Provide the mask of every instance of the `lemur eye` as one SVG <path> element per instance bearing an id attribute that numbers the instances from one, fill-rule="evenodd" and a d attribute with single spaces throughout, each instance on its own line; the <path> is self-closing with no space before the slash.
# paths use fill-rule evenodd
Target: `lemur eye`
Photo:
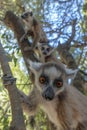
<path id="1" fill-rule="evenodd" d="M 48 53 L 50 50 L 50 48 L 47 48 Z"/>
<path id="2" fill-rule="evenodd" d="M 46 48 L 42 47 L 41 50 L 44 50 Z"/>
<path id="3" fill-rule="evenodd" d="M 61 87 L 63 86 L 63 82 L 62 79 L 57 79 L 55 82 L 56 87 L 60 88 Z"/>
<path id="4" fill-rule="evenodd" d="M 28 13 L 23 14 L 27 17 L 28 15 Z"/>
<path id="5" fill-rule="evenodd" d="M 38 50 L 38 46 L 36 46 L 35 49 Z"/>
<path id="6" fill-rule="evenodd" d="M 40 83 L 43 84 L 46 82 L 46 77 L 42 76 L 39 78 Z"/>

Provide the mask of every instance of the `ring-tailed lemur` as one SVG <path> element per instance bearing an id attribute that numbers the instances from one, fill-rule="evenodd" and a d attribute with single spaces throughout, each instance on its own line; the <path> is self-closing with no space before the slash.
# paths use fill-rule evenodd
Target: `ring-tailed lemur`
<path id="1" fill-rule="evenodd" d="M 43 43 L 43 42 L 42 38 L 46 40 L 46 36 L 39 22 L 34 16 L 32 12 L 33 11 L 26 11 L 28 12 L 24 12 L 21 16 L 22 19 L 25 25 L 25 34 L 21 37 L 20 42 L 21 42 L 25 39 L 23 38 L 27 38 L 25 37 L 30 33 L 32 33 L 33 37 L 33 41 L 32 46 L 31 48 L 34 49 L 34 48 L 37 44 L 38 42 Z M 24 50 L 29 50 L 30 49 L 29 47 Z"/>
<path id="2" fill-rule="evenodd" d="M 87 130 L 87 97 L 85 96 L 75 88 L 74 87 L 67 84 L 67 79 L 70 78 L 74 78 L 77 72 L 77 70 L 73 70 L 65 68 L 59 64 L 57 63 L 47 62 L 49 63 L 38 63 L 30 62 L 30 68 L 33 73 L 34 73 L 35 79 L 35 85 L 36 85 L 32 92 L 27 96 L 20 92 L 20 96 L 23 107 L 28 113 L 30 115 L 31 115 L 35 114 L 39 106 L 43 109 L 43 110 L 48 116 L 50 120 L 54 123 L 57 128 L 57 130 Z"/>
<path id="3" fill-rule="evenodd" d="M 41 60 L 39 61 L 44 63 L 47 62 L 59 62 L 61 61 L 57 58 L 56 57 L 55 52 L 57 49 L 56 48 L 52 48 L 49 44 L 44 43 L 42 44 L 38 43 L 35 49 L 36 54 L 38 58 L 38 60 Z"/>

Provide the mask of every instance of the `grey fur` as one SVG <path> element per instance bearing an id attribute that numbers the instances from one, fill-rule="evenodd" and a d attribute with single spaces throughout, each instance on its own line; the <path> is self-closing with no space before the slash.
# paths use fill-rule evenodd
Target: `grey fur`
<path id="1" fill-rule="evenodd" d="M 54 124 L 57 128 L 57 130 L 87 130 L 87 97 L 85 96 L 75 88 L 74 87 L 67 84 L 67 80 L 68 76 L 66 69 L 67 68 L 61 68 L 64 67 L 59 64 L 53 63 L 46 63 L 42 64 L 42 65 L 37 63 L 36 67 L 35 68 L 35 63 L 30 63 L 31 71 L 33 71 L 33 72 L 35 76 L 35 85 L 36 85 L 31 93 L 27 96 L 19 91 L 21 100 L 24 110 L 27 110 L 28 114 L 31 115 L 35 114 L 38 108 L 39 105 L 48 116 L 49 118 Z M 50 101 L 46 100 L 42 95 L 43 91 L 45 91 L 49 86 L 51 87 L 55 94 L 54 98 Z M 53 84 L 54 80 L 59 78 L 60 77 L 61 77 L 63 81 L 63 86 L 60 88 L 56 88 Z M 45 74 L 49 79 L 49 83 L 47 84 L 41 84 L 39 81 L 40 74 L 41 75 Z M 71 72 L 71 76 L 73 74 L 74 76 L 73 69 Z M 69 70 L 69 74 L 70 76 L 70 72 Z"/>

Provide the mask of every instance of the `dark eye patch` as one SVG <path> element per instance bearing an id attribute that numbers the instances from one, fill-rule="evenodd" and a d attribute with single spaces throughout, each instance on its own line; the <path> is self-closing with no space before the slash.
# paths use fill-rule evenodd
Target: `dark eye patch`
<path id="1" fill-rule="evenodd" d="M 24 16 L 27 17 L 28 17 L 28 13 L 25 13 Z"/>
<path id="2" fill-rule="evenodd" d="M 48 84 L 49 80 L 49 78 L 47 76 L 43 75 L 42 74 L 39 78 L 39 82 L 42 84 Z"/>
<path id="3" fill-rule="evenodd" d="M 51 51 L 50 50 L 50 48 L 47 48 L 47 52 Z"/>
<path id="4" fill-rule="evenodd" d="M 42 52 L 45 48 L 43 47 L 41 48 Z"/>
<path id="5" fill-rule="evenodd" d="M 63 86 L 63 82 L 62 78 L 57 78 L 59 79 L 55 79 L 53 84 L 54 84 L 55 87 L 60 88 Z"/>
<path id="6" fill-rule="evenodd" d="M 38 50 L 38 46 L 36 46 L 35 49 Z"/>

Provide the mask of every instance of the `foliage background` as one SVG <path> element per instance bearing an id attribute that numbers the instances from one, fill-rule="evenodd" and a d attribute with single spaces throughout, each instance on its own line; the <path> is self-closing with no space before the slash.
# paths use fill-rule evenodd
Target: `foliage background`
<path id="1" fill-rule="evenodd" d="M 35 16 L 39 19 L 42 24 L 45 31 L 49 40 L 49 42 L 52 46 L 57 47 L 58 43 L 65 44 L 70 37 L 72 33 L 72 21 L 76 19 L 75 31 L 75 35 L 71 43 L 70 53 L 72 54 L 79 68 L 84 79 L 84 84 L 85 92 L 87 89 L 87 39 L 87 0 L 37 0 L 11 0 L 13 1 L 7 0 L 0 0 L 0 40 L 2 44 L 6 51 L 7 55 L 10 58 L 8 59 L 12 58 L 12 62 L 10 64 L 13 74 L 17 79 L 17 87 L 27 93 L 32 89 L 32 85 L 29 79 L 29 78 L 21 53 L 20 49 L 17 44 L 17 41 L 12 31 L 4 25 L 3 20 L 6 11 L 10 10 L 14 12 L 19 18 L 25 9 L 29 10 L 28 9 L 33 11 Z M 0 82 L 0 130 L 8 130 L 8 124 L 10 123 L 11 119 L 11 114 L 10 105 L 7 92 L 4 88 L 2 82 Z M 45 114 L 43 119 L 43 114 L 41 110 L 38 115 L 37 113 L 36 120 L 36 124 L 38 128 L 36 129 L 41 130 L 46 130 L 46 124 L 47 122 L 45 121 L 46 117 Z M 29 128 L 29 121 L 27 116 L 25 116 L 26 123 Z M 0 71 L 0 75 L 2 76 L 2 71 Z"/>

